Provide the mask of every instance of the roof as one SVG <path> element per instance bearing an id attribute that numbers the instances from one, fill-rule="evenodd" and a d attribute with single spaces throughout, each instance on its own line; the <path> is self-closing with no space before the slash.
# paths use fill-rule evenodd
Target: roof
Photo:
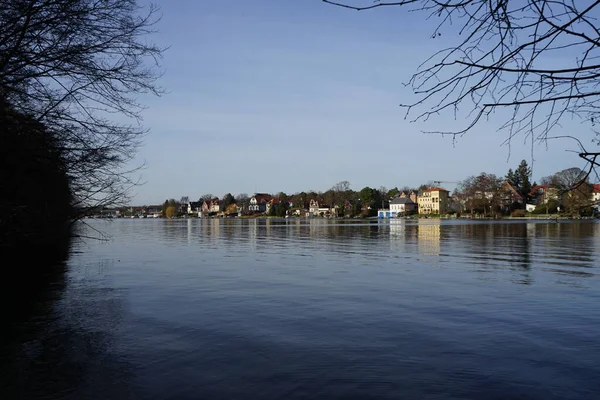
<path id="1" fill-rule="evenodd" d="M 539 189 L 543 189 L 545 191 L 549 190 L 547 185 L 537 185 L 533 187 L 530 192 L 529 195 L 534 195 Z"/>
<path id="2" fill-rule="evenodd" d="M 272 197 L 271 195 L 263 193 L 257 193 L 252 197 L 255 198 L 255 199 L 257 203 L 261 203 L 269 201 Z"/>
<path id="3" fill-rule="evenodd" d="M 504 182 L 503 186 L 509 191 L 518 199 L 522 200 L 523 197 L 520 195 L 508 181 L 504 181 Z"/>
<path id="4" fill-rule="evenodd" d="M 390 199 L 390 204 L 415 204 L 410 198 L 402 197 L 397 197 L 391 200 Z"/>
<path id="5" fill-rule="evenodd" d="M 600 184 L 593 184 L 593 192 L 596 193 L 600 193 Z"/>
<path id="6" fill-rule="evenodd" d="M 423 192 L 427 192 L 440 191 L 448 192 L 449 194 L 449 191 L 443 188 L 439 187 L 432 187 L 432 188 L 424 190 Z"/>

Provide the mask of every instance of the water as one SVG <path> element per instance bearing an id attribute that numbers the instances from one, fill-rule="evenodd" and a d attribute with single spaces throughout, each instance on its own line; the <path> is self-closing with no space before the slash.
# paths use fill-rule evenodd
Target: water
<path id="1" fill-rule="evenodd" d="M 64 274 L 56 278 L 29 313 L 10 325 L 10 334 L 1 345 L 1 398 L 93 399 L 164 398 L 250 399 L 596 399 L 600 391 L 600 224 L 593 222 L 486 222 L 452 221 L 332 222 L 324 220 L 127 220 L 91 221 L 85 233 L 92 236 L 97 228 L 108 235 L 111 240 L 77 242 Z"/>

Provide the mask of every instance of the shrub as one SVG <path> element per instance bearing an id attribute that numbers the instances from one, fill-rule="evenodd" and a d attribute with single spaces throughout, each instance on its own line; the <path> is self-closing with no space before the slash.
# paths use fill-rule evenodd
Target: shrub
<path id="1" fill-rule="evenodd" d="M 513 217 L 524 217 L 526 214 L 525 210 L 521 209 L 517 209 L 513 211 L 511 215 Z"/>

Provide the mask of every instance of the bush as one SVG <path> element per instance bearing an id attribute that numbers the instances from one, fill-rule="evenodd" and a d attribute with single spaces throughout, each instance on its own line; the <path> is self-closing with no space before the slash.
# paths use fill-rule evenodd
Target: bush
<path id="1" fill-rule="evenodd" d="M 525 217 L 526 213 L 526 211 L 522 209 L 517 209 L 513 211 L 511 215 L 513 217 Z"/>

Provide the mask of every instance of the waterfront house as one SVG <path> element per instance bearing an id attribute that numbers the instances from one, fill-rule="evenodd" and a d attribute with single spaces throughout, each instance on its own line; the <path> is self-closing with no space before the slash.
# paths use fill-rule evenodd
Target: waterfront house
<path id="1" fill-rule="evenodd" d="M 396 197 L 389 201 L 390 207 L 390 213 L 397 215 L 406 215 L 414 212 L 417 208 L 417 204 L 409 197 Z"/>
<path id="2" fill-rule="evenodd" d="M 532 188 L 529 194 L 531 198 L 531 204 L 536 205 L 547 204 L 549 200 L 558 200 L 558 191 L 556 188 L 552 188 L 546 185 L 537 185 Z"/>
<path id="3" fill-rule="evenodd" d="M 315 199 L 311 199 L 309 205 L 309 216 L 329 216 L 331 212 L 331 207 L 328 205 L 320 201 Z"/>
<path id="4" fill-rule="evenodd" d="M 202 208 L 203 202 L 197 201 L 199 202 L 188 202 L 187 204 L 186 213 L 189 214 L 198 214 L 202 212 Z"/>
<path id="5" fill-rule="evenodd" d="M 267 207 L 267 203 L 272 199 L 271 195 L 264 193 L 257 193 L 250 198 L 249 211 L 262 213 L 266 212 Z"/>
<path id="6" fill-rule="evenodd" d="M 207 213 L 217 213 L 220 211 L 221 207 L 221 201 L 217 198 L 213 199 L 204 201 L 202 205 L 202 212 Z"/>
<path id="7" fill-rule="evenodd" d="M 592 198 L 593 206 L 595 209 L 600 211 L 600 184 L 594 184 L 592 190 Z"/>
<path id="8" fill-rule="evenodd" d="M 507 180 L 501 186 L 499 190 L 499 197 L 500 205 L 501 209 L 505 210 L 524 209 L 524 199 L 514 188 Z"/>
<path id="9" fill-rule="evenodd" d="M 278 198 L 277 197 L 273 197 L 268 201 L 266 202 L 265 207 L 265 211 L 268 215 L 270 213 L 272 208 L 276 205 L 278 204 L 282 204 L 281 200 Z"/>
<path id="10" fill-rule="evenodd" d="M 418 207 L 418 214 L 446 214 L 449 210 L 449 191 L 440 187 L 434 187 L 429 189 L 424 190 L 421 195 L 419 195 L 417 199 Z"/>

